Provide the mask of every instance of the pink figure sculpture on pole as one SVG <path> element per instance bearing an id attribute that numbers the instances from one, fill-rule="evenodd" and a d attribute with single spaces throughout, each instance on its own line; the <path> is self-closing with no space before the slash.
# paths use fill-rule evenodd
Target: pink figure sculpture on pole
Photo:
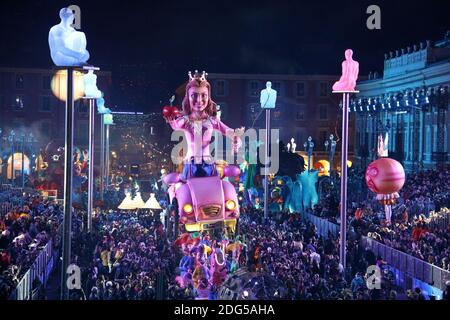
<path id="1" fill-rule="evenodd" d="M 350 48 L 345 51 L 345 56 L 346 60 L 342 62 L 342 75 L 339 81 L 334 84 L 332 88 L 334 93 L 342 93 L 342 138 L 341 163 L 346 164 L 348 159 L 348 139 L 349 105 L 350 93 L 358 93 L 355 89 L 359 71 L 359 63 L 352 59 L 353 52 Z M 341 220 L 340 225 L 340 262 L 344 269 L 346 268 L 346 232 L 347 196 L 347 166 L 342 164 L 341 172 L 340 191 L 340 216 Z"/>
<path id="2" fill-rule="evenodd" d="M 359 63 L 352 58 L 353 52 L 350 48 L 345 51 L 345 58 L 347 59 L 342 62 L 342 75 L 339 81 L 335 82 L 336 83 L 332 86 L 333 91 L 355 91 L 356 82 L 359 72 Z"/>

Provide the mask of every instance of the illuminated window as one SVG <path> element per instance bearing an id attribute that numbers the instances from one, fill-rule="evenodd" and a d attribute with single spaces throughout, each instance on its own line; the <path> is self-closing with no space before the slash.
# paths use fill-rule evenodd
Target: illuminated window
<path id="1" fill-rule="evenodd" d="M 319 85 L 319 96 L 322 97 L 327 97 L 329 93 L 329 89 L 328 82 L 320 82 Z"/>
<path id="2" fill-rule="evenodd" d="M 303 105 L 299 105 L 298 109 L 297 107 L 296 116 L 296 120 L 304 120 L 305 114 L 305 112 L 306 106 L 302 104 Z"/>
<path id="3" fill-rule="evenodd" d="M 328 108 L 328 104 L 320 104 L 319 107 L 319 119 L 322 120 L 327 120 L 328 118 L 328 113 L 327 115 Z"/>
<path id="4" fill-rule="evenodd" d="M 20 74 L 16 75 L 16 89 L 24 89 L 24 76 Z"/>
<path id="5" fill-rule="evenodd" d="M 52 137 L 51 134 L 52 133 L 51 122 L 48 120 L 42 120 L 41 123 L 40 130 L 42 134 L 46 137 L 50 138 Z"/>
<path id="6" fill-rule="evenodd" d="M 296 82 L 295 85 L 295 95 L 298 97 L 305 97 L 306 95 L 306 86 L 305 82 Z"/>
<path id="7" fill-rule="evenodd" d="M 281 112 L 279 111 L 275 111 L 274 113 L 273 111 L 273 116 L 275 120 L 276 120 L 280 119 L 281 115 Z"/>
<path id="8" fill-rule="evenodd" d="M 42 96 L 40 97 L 39 106 L 39 111 L 44 112 L 50 112 L 51 110 L 51 97 L 49 96 Z"/>
<path id="9" fill-rule="evenodd" d="M 42 78 L 42 89 L 45 90 L 51 90 L 51 80 L 53 78 L 49 75 L 44 75 Z"/>
<path id="10" fill-rule="evenodd" d="M 277 91 L 278 94 L 280 94 L 281 90 L 281 83 L 279 82 L 273 82 L 272 88 Z"/>
<path id="11" fill-rule="evenodd" d="M 260 95 L 260 89 L 259 82 L 257 81 L 250 81 L 249 84 L 249 96 L 256 97 Z"/>
<path id="12" fill-rule="evenodd" d="M 227 81 L 223 80 L 216 80 L 214 84 L 214 91 L 216 96 L 219 97 L 224 97 L 228 95 L 228 85 Z"/>

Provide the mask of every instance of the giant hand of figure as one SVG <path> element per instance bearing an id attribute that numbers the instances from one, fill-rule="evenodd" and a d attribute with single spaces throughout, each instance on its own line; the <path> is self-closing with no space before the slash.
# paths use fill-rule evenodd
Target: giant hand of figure
<path id="1" fill-rule="evenodd" d="M 242 127 L 234 130 L 233 139 L 233 152 L 236 153 L 237 153 L 242 145 L 242 141 L 241 137 L 243 136 L 245 129 L 246 128 Z"/>

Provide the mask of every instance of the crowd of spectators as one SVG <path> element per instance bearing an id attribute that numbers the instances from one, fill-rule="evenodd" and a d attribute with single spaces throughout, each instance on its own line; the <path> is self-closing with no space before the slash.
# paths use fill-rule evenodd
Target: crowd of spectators
<path id="1" fill-rule="evenodd" d="M 450 170 L 430 170 L 407 174 L 405 184 L 400 193 L 400 197 L 393 207 L 392 225 L 386 226 L 384 207 L 378 203 L 373 192 L 368 191 L 364 181 L 364 173 L 353 169 L 349 178 L 349 184 L 354 188 L 359 186 L 361 192 L 348 192 L 348 202 L 349 206 L 347 214 L 348 224 L 353 227 L 353 231 L 359 234 L 372 237 L 389 246 L 412 255 L 446 270 L 450 270 L 450 251 L 449 247 L 450 241 L 449 225 L 450 217 L 445 208 L 450 207 Z M 338 206 L 330 206 L 331 201 L 324 197 L 321 202 L 312 209 L 307 209 L 307 212 L 325 218 L 334 223 L 339 223 Z M 434 217 L 430 216 L 430 212 L 444 210 L 444 223 L 434 223 Z M 368 196 L 361 198 L 364 193 Z"/>
<path id="2" fill-rule="evenodd" d="M 302 221 L 298 214 L 290 215 L 280 214 L 265 220 L 261 211 L 253 208 L 243 209 L 237 235 L 245 245 L 239 267 L 246 268 L 251 272 L 259 272 L 269 275 L 283 284 L 284 292 L 279 298 L 289 299 L 396 299 L 396 292 L 387 277 L 383 277 L 383 287 L 379 290 L 368 290 L 365 278 L 368 266 L 378 262 L 375 256 L 352 242 L 349 245 L 350 270 L 346 273 L 338 262 L 338 240 L 331 238 L 326 239 L 319 237 L 313 224 Z M 175 280 L 179 274 L 178 265 L 182 256 L 180 248 L 167 239 L 166 231 L 158 219 L 146 214 L 115 213 L 102 213 L 93 221 L 98 233 L 90 236 L 80 234 L 74 242 L 74 262 L 82 266 L 83 290 L 73 291 L 72 298 L 77 299 L 83 298 L 91 300 L 154 299 L 196 299 L 200 293 L 192 285 L 182 286 Z M 212 286 L 209 298 L 215 298 L 218 289 Z M 230 259 L 230 254 L 225 258 Z"/>
<path id="3" fill-rule="evenodd" d="M 43 247 L 47 244 L 50 239 L 55 239 L 54 243 L 59 244 L 58 231 L 62 216 L 62 212 L 57 204 L 50 201 L 45 201 L 38 195 L 34 193 L 29 194 L 15 189 L 5 189 L 0 192 L 0 299 L 4 299 L 8 298 L 12 291 L 17 285 L 22 276 L 28 271 Z"/>

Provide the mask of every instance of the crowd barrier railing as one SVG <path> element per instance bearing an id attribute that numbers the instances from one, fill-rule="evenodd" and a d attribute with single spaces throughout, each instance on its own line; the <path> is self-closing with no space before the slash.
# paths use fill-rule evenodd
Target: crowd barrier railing
<path id="1" fill-rule="evenodd" d="M 9 300 L 31 300 L 33 297 L 33 283 L 37 278 L 41 284 L 45 286 L 54 265 L 54 261 L 55 257 L 53 249 L 53 241 L 50 239 L 48 243 L 44 247 L 41 251 L 28 271 L 24 274 L 19 282 L 16 287 L 11 294 Z"/>
<path id="2" fill-rule="evenodd" d="M 311 222 L 316 226 L 317 232 L 321 237 L 327 238 L 330 233 L 333 237 L 337 237 L 339 234 L 339 225 L 331 222 L 326 219 L 322 218 L 306 212 L 302 212 L 301 215 L 302 219 L 306 220 Z"/>
<path id="3" fill-rule="evenodd" d="M 450 272 L 429 263 L 413 256 L 388 246 L 372 238 L 363 236 L 361 240 L 364 247 L 369 248 L 378 256 L 379 255 L 391 266 L 405 273 L 411 277 L 427 283 L 443 291 L 444 291 L 446 286 L 445 283 L 450 280 Z"/>
<path id="4" fill-rule="evenodd" d="M 412 255 L 406 253 L 390 247 L 375 240 L 375 239 L 363 236 L 361 240 L 364 247 L 369 247 L 377 256 L 379 255 L 391 266 L 405 273 L 409 276 L 427 283 L 443 291 L 446 287 L 445 283 L 450 280 L 450 272 L 412 256 Z M 328 237 L 328 233 L 331 232 L 332 236 L 335 237 L 339 236 L 340 226 L 327 220 L 304 211 L 301 215 L 303 219 L 310 221 L 316 226 L 318 234 L 326 238 Z"/>

